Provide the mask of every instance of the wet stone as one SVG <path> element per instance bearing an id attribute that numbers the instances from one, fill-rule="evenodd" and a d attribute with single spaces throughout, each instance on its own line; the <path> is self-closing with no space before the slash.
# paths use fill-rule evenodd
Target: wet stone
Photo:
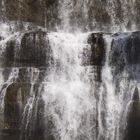
<path id="1" fill-rule="evenodd" d="M 103 37 L 104 34 L 102 33 L 94 33 L 90 34 L 87 41 L 89 45 L 87 48 L 91 47 L 90 48 L 89 50 L 87 49 L 84 50 L 84 54 L 87 54 L 83 56 L 83 61 L 85 66 L 93 66 L 94 68 L 93 67 L 94 71 L 93 69 L 94 72 L 92 73 L 96 73 L 95 76 L 96 74 L 95 80 L 97 81 L 101 81 L 101 74 L 102 68 L 105 62 L 105 43 Z"/>
<path id="2" fill-rule="evenodd" d="M 2 66 L 7 67 L 29 67 L 33 66 L 36 67 L 45 67 L 50 64 L 51 58 L 51 50 L 49 46 L 49 43 L 47 39 L 47 33 L 42 31 L 33 31 L 35 32 L 24 33 L 20 41 L 20 42 L 17 42 L 16 38 L 11 40 L 7 42 L 6 47 L 6 49 L 4 53 L 4 58 L 1 59 L 3 60 L 2 63 L 3 63 Z M 21 44 L 19 43 L 21 42 Z"/>
<path id="3" fill-rule="evenodd" d="M 124 140 L 135 140 L 133 139 L 138 140 L 140 139 L 140 132 L 139 134 L 140 126 L 140 107 L 139 92 L 137 88 L 136 88 L 134 92 L 132 103 L 130 104 L 130 108 L 127 120 L 126 134 L 125 135 Z"/>
<path id="4" fill-rule="evenodd" d="M 110 65 L 114 68 L 113 73 L 114 76 L 123 73 L 125 69 L 129 74 L 130 79 L 139 78 L 140 72 L 139 74 L 138 68 L 139 70 L 140 58 L 140 46 L 139 48 L 140 40 L 140 32 L 133 32 L 129 33 L 130 32 L 126 33 L 119 33 L 112 35 L 113 39 L 111 46 L 110 61 Z M 132 72 L 133 70 L 133 74 Z"/>
<path id="5" fill-rule="evenodd" d="M 89 36 L 88 41 L 88 42 L 91 46 L 91 54 L 90 61 L 89 65 L 102 66 L 104 64 L 105 58 L 105 45 L 103 37 L 103 33 L 93 33 Z"/>

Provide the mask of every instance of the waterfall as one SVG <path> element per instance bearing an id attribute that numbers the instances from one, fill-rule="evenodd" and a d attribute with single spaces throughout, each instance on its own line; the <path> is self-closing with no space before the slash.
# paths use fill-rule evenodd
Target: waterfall
<path id="1" fill-rule="evenodd" d="M 1 14 L 0 19 L 7 22 L 12 21 L 20 21 L 32 22 L 38 25 L 43 25 L 44 27 L 46 26 L 49 31 L 60 30 L 72 32 L 76 30 L 87 31 L 102 31 L 107 32 L 130 31 L 134 31 L 139 29 L 139 2 L 138 0 L 130 0 L 126 1 L 122 0 L 87 0 L 76 0 L 78 1 L 72 0 L 45 0 L 47 1 L 39 0 L 34 1 L 30 0 L 28 2 L 25 0 L 15 0 L 15 3 L 10 2 L 6 0 L 1 0 L 0 6 L 1 10 L 0 9 Z"/>
<path id="2" fill-rule="evenodd" d="M 12 1 L 6 0 L 1 0 L 0 3 L 0 140 L 93 140 L 139 140 L 140 136 L 139 132 L 140 126 L 140 63 L 140 46 L 139 18 L 140 12 L 140 4 L 139 0 L 50 0 L 16 0 Z"/>
<path id="3" fill-rule="evenodd" d="M 93 121 L 92 119 L 93 115 L 94 103 L 92 95 L 90 92 L 90 82 L 88 78 L 88 74 L 86 70 L 82 64 L 82 58 L 83 50 L 87 45 L 86 39 L 88 35 L 81 34 L 75 35 L 67 33 L 53 33 L 49 35 L 50 44 L 52 49 L 52 55 L 54 62 L 49 72 L 48 77 L 48 81 L 46 85 L 44 90 L 43 97 L 45 104 L 45 115 L 46 123 L 52 122 L 53 126 L 54 126 L 51 131 L 52 134 L 56 140 L 65 140 L 82 139 L 82 138 L 92 140 L 92 129 Z"/>

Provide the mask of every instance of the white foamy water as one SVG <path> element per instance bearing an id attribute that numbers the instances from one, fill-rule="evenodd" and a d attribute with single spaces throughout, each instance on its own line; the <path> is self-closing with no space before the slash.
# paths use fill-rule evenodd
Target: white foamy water
<path id="1" fill-rule="evenodd" d="M 96 31 L 103 32 L 133 31 L 139 28 L 138 22 L 139 8 L 138 0 L 68 0 L 57 0 L 57 2 L 39 0 L 32 4 L 33 0 L 28 3 L 22 0 L 18 0 L 17 8 L 6 0 L 1 0 L 1 14 L 0 31 L 0 63 L 2 67 L 5 62 L 6 51 L 10 51 L 10 47 L 14 47 L 11 53 L 14 57 L 14 61 L 8 71 L 8 75 L 4 74 L 7 72 L 7 67 L 0 71 L 0 118 L 1 124 L 3 123 L 2 129 L 5 127 L 4 120 L 9 119 L 6 113 L 5 104 L 9 99 L 5 100 L 8 94 L 7 89 L 13 84 L 17 84 L 17 79 L 21 81 L 16 100 L 21 111 L 19 123 L 19 128 L 21 131 L 20 140 L 34 139 L 35 132 L 43 128 L 45 139 L 47 140 L 49 136 L 53 136 L 55 140 L 122 140 L 124 136 L 127 125 L 127 118 L 132 108 L 134 92 L 136 88 L 140 89 L 139 80 L 137 76 L 139 73 L 139 68 L 133 76 L 132 66 L 125 67 L 122 73 L 118 70 L 116 75 L 113 75 L 113 70 L 112 65 L 117 68 L 118 64 L 110 64 L 110 60 L 117 56 L 110 56 L 110 53 L 113 52 L 111 44 L 113 39 L 112 35 L 107 36 L 103 33 L 105 44 L 105 54 L 98 54 L 98 48 L 101 44 L 100 39 L 97 34 L 93 35 L 91 46 L 87 43 L 88 36 Z M 22 63 L 22 59 L 20 55 L 23 57 L 21 47 L 21 40 L 23 39 L 23 48 L 25 43 L 28 43 L 27 39 L 31 39 L 29 43 L 33 44 L 39 53 L 43 54 L 41 48 L 44 45 L 41 37 L 35 40 L 33 38 L 22 38 L 25 33 L 34 33 L 48 30 L 47 26 L 52 24 L 52 29 L 56 29 L 63 32 L 52 33 L 47 33 L 46 41 L 48 41 L 47 47 L 46 58 L 48 62 L 44 72 L 40 73 L 40 68 L 26 67 L 22 72 L 22 68 L 15 68 L 16 64 L 16 59 L 20 58 L 19 63 Z M 105 55 L 105 59 L 103 56 L 104 65 L 96 69 L 96 61 L 93 67 L 89 61 L 92 61 L 93 53 L 98 60 L 98 55 Z M 7 17 L 11 17 L 19 21 L 8 21 L 4 23 Z M 18 12 L 16 17 L 14 13 L 10 15 L 9 11 L 14 11 L 14 7 Z M 21 19 L 25 21 L 32 21 L 36 24 L 22 22 Z M 121 36 L 127 39 L 123 42 L 129 41 L 126 34 Z M 45 29 L 35 25 L 38 24 L 43 25 L 43 21 Z M 35 17 L 30 16 L 34 13 L 34 5 L 36 9 Z M 90 33 L 85 34 L 78 31 L 89 31 Z M 124 59 L 126 59 L 126 53 L 121 54 Z M 27 93 L 25 99 L 24 99 L 24 89 Z M 130 53 L 130 56 L 133 51 L 133 44 Z M 44 126 L 40 126 L 41 120 L 44 124 Z M 94 78 L 99 76 L 100 81 Z M 117 53 L 123 53 L 119 49 Z M 31 54 L 31 61 L 35 62 L 32 59 L 32 51 Z M 12 10 L 7 8 L 11 5 Z M 117 41 L 120 38 L 114 37 Z M 22 12 L 27 10 L 27 14 Z M 124 46 L 118 45 L 118 47 L 126 47 Z M 117 63 L 122 63 L 120 59 Z M 127 61 L 123 63 L 127 66 Z M 24 83 L 22 88 L 22 79 Z M 121 43 L 122 39 L 117 43 Z M 26 73 L 24 80 L 24 72 Z M 24 84 L 28 84 L 27 88 Z M 95 46 L 95 49 L 90 48 Z M 51 50 L 49 53 L 49 46 Z M 90 64 L 85 65 L 86 62 Z M 43 104 L 41 101 L 43 97 Z M 54 11 L 51 10 L 55 7 Z M 89 60 L 83 60 L 84 58 Z M 42 109 L 40 113 L 40 108 Z"/>
<path id="2" fill-rule="evenodd" d="M 4 81 L 4 75 L 1 71 L 1 83 L 5 83 L 5 86 L 1 85 L 0 106 L 2 117 L 4 110 L 4 103 L 7 91 L 7 88 L 19 78 L 29 85 L 27 93 L 28 94 L 24 102 L 21 102 L 22 113 L 20 125 L 21 131 L 20 140 L 26 140 L 33 135 L 34 131 L 38 126 L 36 126 L 37 115 L 39 102 L 42 96 L 44 103 L 42 108 L 44 115 L 43 119 L 45 130 L 45 138 L 48 139 L 48 135 L 53 135 L 55 140 L 103 140 L 122 140 L 127 123 L 127 119 L 130 109 L 130 105 L 136 85 L 139 90 L 139 84 L 136 79 L 129 81 L 129 73 L 126 69 L 117 75 L 112 75 L 113 68 L 110 64 L 112 48 L 111 44 L 113 39 L 110 35 L 103 35 L 105 50 L 105 58 L 103 58 L 104 64 L 97 69 L 95 65 L 93 66 L 88 62 L 92 60 L 91 58 L 93 51 L 91 47 L 98 47 L 97 41 L 98 37 L 95 33 L 96 40 L 92 40 L 93 46 L 87 43 L 91 33 L 80 33 L 76 34 L 72 33 L 53 32 L 47 34 L 46 39 L 48 42 L 48 50 L 50 46 L 51 51 L 47 57 L 46 61 L 50 61 L 42 74 L 46 73 L 46 77 L 40 79 L 40 68 L 28 67 L 10 68 L 8 80 Z M 15 59 L 21 48 L 21 41 L 24 34 L 20 33 L 9 36 L 5 35 L 4 39 L 0 41 L 1 51 L 1 56 L 6 52 L 7 42 L 15 40 Z M 101 70 L 101 81 L 95 80 L 98 75 L 98 70 Z M 25 79 L 21 77 L 23 71 L 26 70 Z M 22 95 L 18 95 L 17 99 L 22 100 Z M 119 83 L 116 83 L 117 79 L 119 79 Z M 84 58 L 89 60 L 83 60 Z M 90 64 L 85 64 L 86 62 Z M 123 54 L 124 58 L 125 54 Z M 40 82 L 38 86 L 38 82 Z"/>
<path id="3" fill-rule="evenodd" d="M 45 87 L 44 94 L 43 92 L 43 97 L 45 104 L 45 112 L 46 122 L 50 121 L 54 124 L 54 128 L 52 128 L 52 135 L 54 135 L 55 139 L 66 140 L 72 140 L 84 138 L 90 140 L 92 139 L 92 131 L 93 123 L 92 119 L 93 115 L 93 105 L 94 103 L 90 91 L 90 84 L 88 79 L 88 75 L 85 71 L 85 68 L 81 64 L 83 49 L 87 44 L 86 40 L 88 35 L 84 34 L 77 35 L 71 34 L 55 33 L 51 33 L 53 34 L 49 34 L 49 39 L 52 50 L 52 56 L 54 60 L 54 64 L 51 68 L 51 70 L 48 75 L 48 82 Z"/>
<path id="4" fill-rule="evenodd" d="M 51 131 L 50 135 L 54 136 L 56 140 L 91 140 L 93 139 L 100 140 L 103 138 L 106 140 L 119 140 L 123 137 L 121 132 L 126 126 L 126 117 L 124 117 L 122 125 L 118 125 L 122 119 L 124 109 L 130 100 L 129 96 L 124 102 L 123 97 L 124 99 L 125 90 L 128 86 L 125 82 L 119 83 L 120 91 L 116 93 L 116 84 L 113 78 L 112 69 L 109 62 L 110 60 L 111 46 L 112 38 L 108 35 L 104 36 L 105 46 L 106 48 L 105 63 L 102 69 L 102 75 L 101 73 L 102 83 L 95 82 L 91 76 L 96 75 L 96 70 L 92 67 L 83 66 L 82 63 L 83 52 L 85 48 L 91 49 L 91 46 L 87 44 L 88 34 L 83 34 L 53 33 L 48 34 L 50 47 L 51 45 L 52 53 L 53 62 L 50 66 L 50 69 L 47 74 L 46 78 L 47 83 L 45 84 L 44 91 L 42 96 L 45 104 L 45 109 L 44 113 L 46 126 L 46 140 L 47 138 L 47 130 Z M 51 122 L 53 124 L 51 128 L 47 125 Z"/>
<path id="5" fill-rule="evenodd" d="M 108 109 L 104 112 L 106 112 L 106 136 L 105 136 L 107 140 L 112 140 L 116 138 L 116 135 L 117 125 L 119 122 L 119 118 L 118 118 L 120 114 L 119 115 L 120 111 L 119 101 L 117 100 L 117 96 L 115 94 L 115 86 L 113 82 L 113 76 L 111 72 L 111 68 L 109 64 L 109 58 L 111 49 L 111 45 L 112 39 L 110 36 L 106 36 L 105 38 L 106 48 L 106 57 L 105 64 L 102 71 L 102 77 L 104 89 L 106 93 L 105 92 L 106 96 L 106 109 Z"/>

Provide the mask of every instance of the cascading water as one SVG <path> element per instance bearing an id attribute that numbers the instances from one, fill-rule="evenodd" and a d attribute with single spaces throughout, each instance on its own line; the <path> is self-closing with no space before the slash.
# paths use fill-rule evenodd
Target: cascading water
<path id="1" fill-rule="evenodd" d="M 139 22 L 140 4 L 138 0 L 131 0 L 127 1 L 119 0 L 44 0 L 14 0 L 14 2 L 6 0 L 1 0 L 0 3 L 0 140 L 92 140 L 140 140 L 139 132 L 140 126 L 140 97 L 139 93 L 140 87 L 139 80 L 140 82 L 140 58 L 139 53 L 140 35 L 139 31 L 135 32 L 140 27 Z M 120 31 L 122 33 L 113 33 Z"/>
<path id="2" fill-rule="evenodd" d="M 48 75 L 48 82 L 44 90 L 43 97 L 45 104 L 45 114 L 46 122 L 47 124 L 50 120 L 54 126 L 51 131 L 51 135 L 53 135 L 56 140 L 72 140 L 87 139 L 91 140 L 93 137 L 92 129 L 93 125 L 93 118 L 94 102 L 92 93 L 90 93 L 90 82 L 88 78 L 88 74 L 86 70 L 82 64 L 82 57 L 83 49 L 88 46 L 86 41 L 87 35 L 82 34 L 78 35 L 59 33 L 53 33 L 49 35 L 50 44 L 52 49 L 52 56 L 54 60 L 54 64 L 51 67 L 50 71 Z"/>

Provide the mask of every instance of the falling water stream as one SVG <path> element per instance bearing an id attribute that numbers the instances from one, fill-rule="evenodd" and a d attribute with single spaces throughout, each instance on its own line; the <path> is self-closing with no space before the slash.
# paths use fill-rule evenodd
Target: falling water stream
<path id="1" fill-rule="evenodd" d="M 46 120 L 52 121 L 54 124 L 54 128 L 52 128 L 52 133 L 56 140 L 77 140 L 82 138 L 91 140 L 92 138 L 93 116 L 94 102 L 92 93 L 90 93 L 90 82 L 88 78 L 88 74 L 85 69 L 82 65 L 82 57 L 83 49 L 88 45 L 86 40 L 88 35 L 84 34 L 77 35 L 60 33 L 53 33 L 49 35 L 50 43 L 52 47 L 52 52 L 54 63 L 49 73 L 48 82 L 46 86 L 43 94 L 43 98 L 45 103 L 45 114 Z"/>
<path id="2" fill-rule="evenodd" d="M 140 33 L 134 31 L 139 29 L 139 18 L 135 15 L 139 15 L 140 8 L 138 0 L 131 0 L 127 1 L 119 0 L 56 0 L 58 1 L 45 0 L 28 1 L 23 0 L 15 1 L 15 5 L 9 1 L 1 0 L 0 3 L 0 78 L 0 140 L 139 140 L 140 138 L 138 131 L 140 127 L 140 103 L 139 99 L 140 81 L 140 59 L 139 55 Z"/>

